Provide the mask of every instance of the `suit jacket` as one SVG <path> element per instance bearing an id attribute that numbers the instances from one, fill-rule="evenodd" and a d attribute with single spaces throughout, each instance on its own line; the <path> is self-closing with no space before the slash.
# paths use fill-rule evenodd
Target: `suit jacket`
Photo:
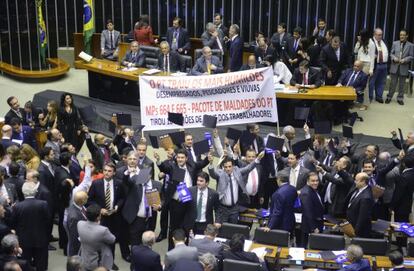
<path id="1" fill-rule="evenodd" d="M 7 183 L 3 181 L 3 185 L 5 186 L 8 196 L 8 197 L 10 201 L 10 205 L 14 204 L 15 202 L 19 201 L 19 199 L 16 188 L 15 184 L 7 182 Z"/>
<path id="2" fill-rule="evenodd" d="M 123 185 L 125 189 L 125 197 L 124 206 L 122 209 L 122 215 L 125 220 L 130 224 L 136 219 L 140 204 L 142 199 L 142 195 L 144 192 L 144 188 L 142 184 L 138 183 L 138 175 L 134 175 L 132 178 L 128 175 L 123 174 L 127 170 L 127 166 L 122 168 L 118 169 L 117 174 L 117 178 L 121 179 Z"/>
<path id="3" fill-rule="evenodd" d="M 204 56 L 202 56 L 197 59 L 195 64 L 191 71 L 191 74 L 194 75 L 201 75 L 207 72 L 207 64 L 205 59 Z M 211 72 L 212 74 L 223 73 L 223 68 L 222 64 L 220 60 L 217 56 L 212 55 L 211 58 L 211 64 L 215 65 L 217 68 L 215 71 L 211 70 Z"/>
<path id="4" fill-rule="evenodd" d="M 220 42 L 223 50 L 225 45 L 223 40 L 224 36 L 223 32 L 219 29 L 217 29 L 218 33 L 218 37 L 216 38 L 211 35 L 208 31 L 203 32 L 202 36 L 201 34 L 201 40 L 204 48 L 206 45 L 212 49 L 220 49 L 220 48 L 217 41 L 218 38 Z"/>
<path id="5" fill-rule="evenodd" d="M 262 137 L 258 135 L 256 136 L 255 136 L 253 141 L 253 143 L 255 139 L 256 140 L 257 148 L 256 154 L 257 153 L 259 153 L 264 150 L 265 146 L 263 137 Z M 243 142 L 241 142 L 240 146 L 241 154 L 244 155 L 245 155 L 246 151 L 251 148 L 255 150 L 254 143 L 251 144 L 249 145 Z"/>
<path id="6" fill-rule="evenodd" d="M 241 261 L 245 261 L 255 263 L 260 263 L 260 261 L 258 257 L 255 253 L 251 252 L 247 252 L 243 251 L 233 252 L 230 250 L 225 250 L 223 254 L 223 258 L 225 259 L 229 259 Z"/>
<path id="7" fill-rule="evenodd" d="M 368 79 L 368 75 L 367 75 L 362 71 L 360 71 L 356 77 L 355 79 L 354 77 L 353 83 L 349 82 L 353 73 L 354 72 L 352 68 L 348 68 L 343 72 L 338 80 L 338 83 L 342 84 L 343 86 L 347 86 L 348 82 L 351 84 L 349 86 L 355 87 L 354 88 L 358 94 L 363 92 L 366 86 Z"/>
<path id="8" fill-rule="evenodd" d="M 106 208 L 105 199 L 106 184 L 104 179 L 100 179 L 95 181 L 93 181 L 88 193 L 88 205 L 95 204 L 99 205 L 102 208 Z M 113 179 L 113 194 L 114 196 L 111 208 L 114 209 L 116 205 L 117 207 L 118 205 L 118 210 L 121 210 L 124 202 L 124 191 L 122 185 L 122 184 L 119 180 Z"/>
<path id="9" fill-rule="evenodd" d="M 370 238 L 371 229 L 372 211 L 374 204 L 374 202 L 372 194 L 371 187 L 368 186 L 357 196 L 350 202 L 350 200 L 356 189 L 352 190 L 347 197 L 347 207 L 350 203 L 346 213 L 347 219 L 352 225 L 355 231 L 356 236 Z"/>
<path id="10" fill-rule="evenodd" d="M 321 66 L 325 73 L 330 70 L 332 73 L 332 78 L 326 78 L 326 85 L 334 85 L 337 83 L 342 71 L 351 66 L 351 56 L 348 52 L 347 49 L 343 43 L 341 43 L 340 48 L 340 57 L 339 62 L 335 51 L 330 44 L 325 45 L 322 49 L 320 55 L 320 62 Z"/>
<path id="11" fill-rule="evenodd" d="M 184 244 L 177 244 L 174 249 L 171 250 L 166 253 L 164 262 L 165 264 L 165 268 L 167 268 L 172 265 L 174 265 L 175 262 L 180 259 L 187 259 L 191 260 L 198 261 L 198 253 L 197 248 L 193 247 L 189 247 Z"/>
<path id="12" fill-rule="evenodd" d="M 301 204 L 302 210 L 302 218 L 301 229 L 303 233 L 312 233 L 315 229 L 319 229 L 320 232 L 322 232 L 323 226 L 323 221 L 324 207 L 321 200 L 318 196 L 317 191 L 314 191 L 310 186 L 306 185 L 301 189 L 301 192 L 299 196 Z"/>
<path id="13" fill-rule="evenodd" d="M 14 118 L 20 119 L 23 126 L 24 125 L 28 125 L 27 121 L 26 123 L 25 112 L 23 108 L 19 108 L 18 111 L 20 112 L 21 116 L 21 117 L 18 115 L 11 109 L 6 113 L 5 118 L 5 124 L 6 124 L 10 125 L 10 121 Z"/>
<path id="14" fill-rule="evenodd" d="M 70 172 L 68 172 L 61 166 L 60 166 L 56 168 L 55 172 L 55 176 L 56 190 L 58 191 L 59 203 L 59 208 L 64 208 L 62 209 L 69 207 L 69 204 L 71 196 L 72 188 L 69 183 L 64 180 L 68 179 L 72 179 L 71 178 Z"/>
<path id="15" fill-rule="evenodd" d="M 183 49 L 183 54 L 185 51 L 189 51 L 191 49 L 191 45 L 188 33 L 186 29 L 180 27 L 179 29 L 178 27 L 177 47 L 177 49 Z M 171 27 L 167 29 L 166 40 L 171 48 L 172 48 L 173 42 L 174 32 L 175 28 Z"/>
<path id="16" fill-rule="evenodd" d="M 310 172 L 307 168 L 300 166 L 299 168 L 299 172 L 297 177 L 296 188 L 297 190 L 301 190 L 306 184 L 309 171 Z M 285 167 L 284 169 L 278 172 L 278 175 L 287 176 L 288 178 L 290 177 L 291 167 Z"/>
<path id="17" fill-rule="evenodd" d="M 168 55 L 168 57 L 169 71 L 173 73 L 173 72 L 182 71 L 182 64 L 180 63 L 180 59 L 178 53 L 174 51 L 170 51 Z M 164 63 L 165 57 L 165 55 L 161 53 L 160 53 L 158 57 L 158 61 L 157 68 L 161 70 L 164 70 L 164 65 L 168 64 L 166 63 Z"/>
<path id="18" fill-rule="evenodd" d="M 332 203 L 329 213 L 335 216 L 340 216 L 344 215 L 347 207 L 346 198 L 350 190 L 354 183 L 352 175 L 345 171 L 342 170 L 338 172 L 335 171 L 331 173 L 327 172 L 322 179 L 322 183 L 325 183 L 325 189 L 327 189 L 329 183 L 332 183 L 330 192 Z"/>
<path id="19" fill-rule="evenodd" d="M 127 142 L 123 136 L 119 134 L 117 134 L 113 139 L 113 143 L 117 148 L 117 150 L 119 154 L 123 154 L 125 149 L 129 148 L 129 149 L 133 150 L 136 146 L 137 145 L 135 140 L 133 139 L 135 138 L 130 138 L 129 142 Z"/>
<path id="20" fill-rule="evenodd" d="M 86 136 L 86 144 L 90 153 L 91 153 L 92 159 L 95 161 L 97 170 L 98 169 L 103 169 L 104 164 L 105 160 L 105 155 L 101 149 L 101 146 L 99 146 L 93 142 L 90 136 Z M 112 161 L 116 160 L 120 160 L 118 154 L 116 153 L 111 153 L 111 152 L 108 146 L 103 146 L 108 152 L 111 157 Z"/>
<path id="21" fill-rule="evenodd" d="M 285 230 L 290 232 L 294 229 L 295 223 L 294 208 L 294 204 L 296 200 L 297 196 L 297 192 L 296 188 L 287 183 L 279 187 L 279 189 L 274 192 L 272 196 L 270 210 L 270 214 L 268 226 L 271 229 Z"/>
<path id="22" fill-rule="evenodd" d="M 194 163 L 191 163 L 187 162 L 186 167 L 191 177 L 193 182 L 193 186 L 197 185 L 196 184 L 196 174 L 206 166 L 207 166 L 209 162 L 208 161 L 207 156 L 204 160 L 198 161 Z M 169 161 L 171 160 L 166 160 L 159 165 L 158 166 L 160 171 L 165 173 L 173 177 L 174 176 L 173 172 L 177 170 L 178 170 L 179 166 L 174 162 Z M 177 189 L 177 185 L 183 180 L 175 180 L 171 178 L 168 186 L 165 192 L 165 201 L 168 202 L 173 196 Z"/>
<path id="23" fill-rule="evenodd" d="M 263 197 L 264 195 L 264 191 L 265 187 L 264 186 L 266 178 L 265 177 L 263 168 L 261 164 L 257 164 L 256 167 L 258 178 L 259 184 L 258 182 L 257 194 L 259 197 Z M 249 165 L 245 162 L 244 161 L 240 161 L 240 159 L 238 159 L 235 164 L 240 168 L 242 168 Z M 247 185 L 249 175 L 248 173 L 245 177 L 245 182 Z"/>
<path id="24" fill-rule="evenodd" d="M 67 214 L 67 218 L 68 240 L 68 251 L 67 249 L 68 256 L 71 256 L 78 255 L 80 248 L 79 235 L 77 225 L 79 221 L 86 221 L 86 217 L 81 211 L 78 207 L 73 204 L 68 208 Z"/>
<path id="25" fill-rule="evenodd" d="M 50 216 L 52 216 L 54 213 L 54 204 L 52 199 L 52 195 L 47 188 L 47 187 L 40 183 L 35 196 L 36 199 L 46 201 L 47 203 L 48 208 Z"/>
<path id="26" fill-rule="evenodd" d="M 173 264 L 175 265 L 169 265 L 171 266 L 165 269 L 167 271 L 180 271 L 184 270 L 199 271 L 203 271 L 204 269 L 200 262 L 198 261 L 191 260 L 187 259 L 180 259 Z"/>
<path id="27" fill-rule="evenodd" d="M 284 34 L 281 39 L 281 35 L 277 32 L 272 35 L 271 40 L 272 45 L 275 50 L 275 56 L 279 57 L 283 57 L 284 56 L 287 49 L 287 45 L 288 41 L 291 37 L 292 36 L 288 33 L 284 33 Z"/>
<path id="28" fill-rule="evenodd" d="M 139 246 L 134 246 L 132 247 L 131 256 L 131 270 L 134 271 L 163 271 L 160 260 L 160 255 L 149 247 L 147 246 L 141 245 L 137 245 Z"/>
<path id="29" fill-rule="evenodd" d="M 79 221 L 77 225 L 81 246 L 81 256 L 82 262 L 85 268 L 89 270 L 92 270 L 99 266 L 105 266 L 109 271 L 112 267 L 113 261 L 113 257 L 110 246 L 115 242 L 115 236 L 111 233 L 107 227 L 102 226 L 95 222 L 87 221 Z"/>
<path id="30" fill-rule="evenodd" d="M 221 259 L 222 259 L 223 255 L 223 248 L 224 250 L 223 244 L 210 239 L 206 237 L 205 238 L 199 239 L 192 239 L 189 245 L 190 247 L 194 247 L 198 249 L 198 254 L 201 255 L 207 253 L 212 253 L 216 258 Z"/>
<path id="31" fill-rule="evenodd" d="M 147 156 L 145 156 L 141 164 L 138 160 L 138 166 L 140 169 L 145 168 L 151 168 L 151 179 L 154 180 L 154 171 L 155 173 L 154 162 Z"/>
<path id="32" fill-rule="evenodd" d="M 413 199 L 412 195 L 414 190 L 414 186 L 413 182 L 414 178 L 414 167 L 409 169 L 405 169 L 400 175 L 396 180 L 394 193 L 392 199 L 391 206 L 396 213 L 403 215 L 407 215 L 411 213 L 411 204 Z"/>
<path id="33" fill-rule="evenodd" d="M 188 230 L 193 229 L 196 222 L 197 214 L 197 204 L 198 190 L 197 185 L 189 188 L 192 198 L 192 200 L 186 204 L 186 212 L 184 224 L 184 228 Z M 218 193 L 211 188 L 207 188 L 208 192 L 207 204 L 206 209 L 206 224 L 213 224 L 214 222 L 213 209 L 216 213 L 219 203 Z"/>
<path id="34" fill-rule="evenodd" d="M 231 71 L 239 71 L 243 63 L 243 43 L 242 39 L 238 36 L 232 40 L 228 41 L 229 55 L 230 60 L 229 67 Z"/>
<path id="35" fill-rule="evenodd" d="M 47 204 L 45 201 L 32 198 L 28 198 L 23 201 L 16 203 L 13 208 L 12 217 L 12 223 L 16 231 L 16 233 L 19 237 L 19 241 L 22 247 L 37 248 L 42 248 L 47 247 L 48 243 L 49 243 L 48 226 L 50 216 Z"/>
<path id="36" fill-rule="evenodd" d="M 22 177 L 10 177 L 4 180 L 5 185 L 6 184 L 13 184 L 15 188 L 17 195 L 18 202 L 19 201 L 23 201 L 24 199 L 24 197 L 22 191 L 22 187 L 25 181 Z"/>
<path id="37" fill-rule="evenodd" d="M 254 54 L 256 59 L 256 62 L 262 64 L 263 61 L 269 61 L 271 64 L 274 63 L 274 49 L 269 46 L 268 46 L 266 50 L 264 51 L 259 47 L 255 48 Z"/>
<path id="38" fill-rule="evenodd" d="M 40 183 L 47 187 L 47 188 L 50 192 L 51 193 L 53 198 L 56 199 L 58 198 L 57 195 L 58 194 L 57 189 L 58 188 L 56 182 L 55 183 L 55 178 L 51 171 L 49 169 L 45 164 L 41 162 L 38 169 L 39 175 L 40 175 L 39 178 Z"/>
<path id="39" fill-rule="evenodd" d="M 132 63 L 133 63 L 132 67 L 144 67 L 145 65 L 145 55 L 143 51 L 141 50 L 139 50 L 136 54 L 136 55 L 134 58 L 131 51 L 128 51 L 122 61 L 122 65 L 127 66 L 127 62 Z"/>
<path id="40" fill-rule="evenodd" d="M 22 144 L 28 144 L 33 148 L 36 150 L 37 150 L 37 144 L 34 136 L 33 129 L 29 126 L 23 125 L 22 127 L 22 131 L 20 134 L 15 132 L 13 129 L 13 131 L 11 139 L 23 140 Z"/>
<path id="41" fill-rule="evenodd" d="M 322 85 L 321 76 L 319 72 L 315 69 L 313 68 L 309 68 L 308 76 L 307 81 L 308 79 L 308 85 L 313 85 L 313 83 L 316 87 L 320 87 Z M 291 85 L 300 84 L 304 84 L 303 80 L 304 78 L 303 74 L 300 73 L 299 68 L 296 68 L 294 71 L 292 78 L 290 82 Z"/>
<path id="42" fill-rule="evenodd" d="M 19 146 L 18 145 L 18 144 L 14 142 L 10 139 L 8 139 L 2 138 L 1 141 L 0 145 L 1 144 L 3 146 L 4 150 L 7 150 L 7 148 L 13 145 Z"/>
<path id="43" fill-rule="evenodd" d="M 57 162 L 59 162 L 60 152 L 60 146 L 61 148 L 60 144 L 56 144 L 53 142 L 49 140 L 48 139 L 45 145 L 45 147 L 49 147 L 53 149 L 55 156 L 55 160 L 56 158 Z"/>
<path id="44" fill-rule="evenodd" d="M 398 71 L 400 76 L 408 76 L 408 70 L 410 69 L 411 63 L 414 58 L 414 44 L 408 41 L 407 41 L 405 45 L 404 44 L 403 52 L 401 52 L 401 43 L 398 39 L 398 41 L 394 41 L 391 50 L 390 55 L 391 57 L 390 74 L 397 74 Z M 401 59 L 404 60 L 404 64 L 396 63 L 395 60 L 400 59 L 400 55 L 401 55 Z"/>
<path id="45" fill-rule="evenodd" d="M 346 266 L 339 270 L 342 271 L 369 271 L 373 270 L 371 269 L 369 261 L 366 259 L 361 259 L 360 261 L 352 263 Z M 392 270 L 396 270 L 398 269 L 394 269 Z"/>
<path id="46" fill-rule="evenodd" d="M 105 50 L 105 52 L 110 52 L 111 54 L 118 48 L 120 40 L 120 32 L 115 30 L 113 30 L 113 43 L 111 46 L 110 31 L 106 29 L 102 31 L 101 36 L 101 46 L 100 48 Z"/>
<path id="47" fill-rule="evenodd" d="M 235 166 L 233 168 L 233 177 L 239 185 L 239 198 L 238 202 L 245 200 L 249 201 L 247 194 L 246 185 L 247 178 L 246 177 L 257 165 L 255 161 L 246 166 L 242 168 Z M 227 188 L 230 184 L 230 179 L 227 173 L 222 169 L 214 168 L 209 166 L 208 170 L 211 177 L 217 180 L 218 184 L 217 185 L 217 191 L 219 195 L 219 200 L 222 200 L 225 195 Z"/>

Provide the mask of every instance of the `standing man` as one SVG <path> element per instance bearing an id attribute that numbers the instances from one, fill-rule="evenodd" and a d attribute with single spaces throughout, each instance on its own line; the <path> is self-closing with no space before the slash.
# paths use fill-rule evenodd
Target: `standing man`
<path id="1" fill-rule="evenodd" d="M 348 204 L 346 213 L 347 219 L 350 222 L 354 229 L 357 237 L 370 238 L 371 229 L 372 211 L 374 203 L 371 187 L 368 185 L 369 177 L 366 173 L 362 172 L 356 175 L 355 180 L 355 189 L 348 194 L 347 199 Z"/>
<path id="2" fill-rule="evenodd" d="M 325 19 L 321 18 L 319 18 L 317 24 L 317 25 L 313 31 L 312 35 L 317 37 L 317 36 L 321 37 L 325 37 L 326 31 L 326 23 Z"/>
<path id="3" fill-rule="evenodd" d="M 323 229 L 323 220 L 324 208 L 322 200 L 318 192 L 319 179 L 317 174 L 313 172 L 308 174 L 307 184 L 301 189 L 299 196 L 302 208 L 302 219 L 301 228 L 302 234 L 301 243 L 302 243 L 301 247 L 307 247 L 308 241 L 308 235 L 311 233 L 321 233 Z"/>
<path id="4" fill-rule="evenodd" d="M 274 49 L 268 46 L 266 42 L 265 38 L 259 38 L 258 43 L 258 47 L 255 48 L 254 54 L 256 58 L 256 62 L 265 66 L 271 66 L 274 60 Z"/>
<path id="5" fill-rule="evenodd" d="M 390 70 L 391 80 L 389 92 L 386 99 L 385 103 L 390 103 L 392 98 L 394 94 L 398 83 L 398 92 L 397 101 L 400 105 L 404 105 L 403 98 L 404 100 L 404 88 L 406 79 L 408 76 L 408 72 L 411 63 L 414 58 L 414 45 L 408 41 L 408 34 L 407 30 L 403 29 L 400 32 L 400 40 L 393 42 L 391 53 L 391 61 Z"/>
<path id="6" fill-rule="evenodd" d="M 149 168 L 151 169 L 151 180 L 154 180 L 154 163 L 146 154 L 147 149 L 147 145 L 145 143 L 141 142 L 137 144 L 136 151 L 138 166 L 140 169 Z"/>
<path id="7" fill-rule="evenodd" d="M 66 226 L 68 234 L 68 247 L 67 251 L 68 257 L 80 254 L 79 253 L 80 247 L 79 235 L 77 227 L 78 221 L 87 221 L 85 204 L 87 203 L 88 199 L 88 194 L 84 191 L 77 191 L 74 196 L 72 205 L 68 208 L 67 215 L 67 221 Z"/>
<path id="8" fill-rule="evenodd" d="M 285 31 L 287 31 L 287 27 L 285 23 L 282 22 L 278 24 L 277 28 L 277 32 L 273 34 L 271 38 L 271 42 L 275 51 L 275 57 L 280 56 L 277 58 L 283 59 L 283 61 L 285 61 L 286 51 L 287 42 L 291 39 L 291 35 L 290 34 Z"/>
<path id="9" fill-rule="evenodd" d="M 106 24 L 107 29 L 103 30 L 101 34 L 101 56 L 108 59 L 112 60 L 116 60 L 118 56 L 119 48 L 120 36 L 120 32 L 115 30 L 114 29 L 114 25 L 112 21 L 113 20 L 107 20 L 107 26 Z"/>
<path id="10" fill-rule="evenodd" d="M 22 257 L 29 262 L 33 260 L 36 270 L 43 271 L 47 270 L 48 262 L 48 248 L 49 238 L 48 227 L 50 215 L 46 201 L 35 199 L 35 197 L 37 190 L 35 182 L 25 182 L 22 187 L 22 189 L 25 200 L 16 204 L 13 208 L 12 217 L 12 222 L 20 241 L 23 251 Z"/>
<path id="11" fill-rule="evenodd" d="M 166 36 L 166 40 L 168 43 L 172 51 L 176 51 L 180 54 L 188 54 L 191 48 L 191 44 L 189 38 L 189 36 L 187 30 L 182 27 L 182 19 L 176 16 L 173 20 L 173 27 L 168 28 Z"/>
<path id="12" fill-rule="evenodd" d="M 375 51 L 376 55 L 374 65 L 374 70 L 373 74 L 370 79 L 369 86 L 369 99 L 372 100 L 374 99 L 374 89 L 375 91 L 375 100 L 380 103 L 383 103 L 383 92 L 387 75 L 387 65 L 389 53 L 386 43 L 383 40 L 383 30 L 377 27 L 374 31 L 374 35 L 373 39 L 375 46 Z"/>
<path id="13" fill-rule="evenodd" d="M 300 27 L 295 27 L 293 31 L 293 36 L 288 40 L 287 47 L 287 63 L 291 71 L 295 71 L 293 70 L 298 67 L 299 62 L 298 64 L 299 58 L 297 57 L 297 53 L 300 48 L 300 43 L 302 32 L 302 28 Z"/>
<path id="14" fill-rule="evenodd" d="M 331 42 L 323 47 L 320 54 L 320 61 L 322 69 L 326 74 L 326 85 L 336 85 L 340 76 L 341 76 L 342 71 L 351 66 L 351 56 L 348 52 L 345 46 L 341 41 L 339 35 L 332 38 Z"/>
<path id="15" fill-rule="evenodd" d="M 301 190 L 306 184 L 308 178 L 309 170 L 306 168 L 300 165 L 299 160 L 300 156 L 293 153 L 288 154 L 287 162 L 287 166 L 283 170 L 279 171 L 278 176 L 287 176 L 289 180 L 289 184 L 295 187 L 296 187 L 297 190 Z"/>
<path id="16" fill-rule="evenodd" d="M 209 22 L 210 23 L 207 23 L 205 32 L 201 35 L 201 40 L 204 47 L 209 47 L 212 49 L 219 49 L 221 52 L 223 56 L 224 53 L 224 45 L 223 40 L 224 36 L 222 31 L 221 30 L 216 28 L 216 27 L 213 23 Z"/>
<path id="17" fill-rule="evenodd" d="M 169 73 L 173 73 L 181 70 L 181 65 L 180 61 L 179 56 L 176 51 L 171 51 L 169 45 L 167 41 L 164 41 L 160 43 L 160 48 L 161 54 L 159 54 L 158 59 L 157 67 L 164 72 Z"/>
<path id="18" fill-rule="evenodd" d="M 187 204 L 185 217 L 184 228 L 191 233 L 198 234 L 204 234 L 207 224 L 214 224 L 214 218 L 213 211 L 217 212 L 219 201 L 218 193 L 214 190 L 208 187 L 209 183 L 209 175 L 203 171 L 197 174 L 197 186 L 190 187 L 189 191 L 190 191 L 192 197 L 192 201 Z"/>
<path id="19" fill-rule="evenodd" d="M 243 42 L 239 36 L 240 30 L 239 26 L 236 24 L 234 24 L 230 26 L 229 32 L 229 36 L 230 40 L 228 41 L 229 55 L 230 60 L 229 67 L 229 71 L 239 71 L 242 65 L 243 59 Z"/>
<path id="20" fill-rule="evenodd" d="M 18 118 L 24 125 L 28 125 L 26 122 L 25 113 L 24 109 L 20 107 L 19 101 L 18 101 L 17 97 L 13 96 L 12 96 L 7 99 L 7 103 L 10 107 L 10 109 L 5 116 L 5 124 L 9 124 L 10 125 L 12 119 L 14 118 Z"/>
<path id="21" fill-rule="evenodd" d="M 223 18 L 221 14 L 219 13 L 215 13 L 214 16 L 214 25 L 215 25 L 217 29 L 221 30 L 221 31 L 225 37 L 226 36 L 230 33 L 229 32 L 226 26 L 223 25 Z"/>

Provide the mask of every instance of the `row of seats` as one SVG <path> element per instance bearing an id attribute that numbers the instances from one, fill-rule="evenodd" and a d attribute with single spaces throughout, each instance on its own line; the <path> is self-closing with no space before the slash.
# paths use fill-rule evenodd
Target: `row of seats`
<path id="1" fill-rule="evenodd" d="M 344 236 L 329 234 L 322 234 L 310 234 L 308 243 L 309 249 L 332 251 L 345 249 L 345 240 Z M 256 228 L 253 240 L 254 242 L 263 244 L 284 247 L 289 247 L 289 232 L 281 230 L 272 230 L 268 232 L 264 232 L 262 229 Z M 365 254 L 370 255 L 386 255 L 390 245 L 388 240 L 384 239 L 358 238 L 351 238 L 351 244 L 355 244 L 361 246 Z M 230 239 L 234 233 L 239 233 L 245 236 L 246 239 L 250 239 L 250 227 L 243 225 L 239 225 L 227 223 L 223 223 L 218 235 L 218 237 Z M 407 255 L 414 258 L 414 239 L 408 240 L 407 251 Z"/>

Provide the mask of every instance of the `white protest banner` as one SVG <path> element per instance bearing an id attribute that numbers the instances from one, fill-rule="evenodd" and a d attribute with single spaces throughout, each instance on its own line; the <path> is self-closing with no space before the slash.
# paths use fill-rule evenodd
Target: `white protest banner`
<path id="1" fill-rule="evenodd" d="M 184 128 L 191 128 L 202 127 L 203 115 L 212 115 L 217 117 L 217 126 L 263 122 L 278 122 L 276 99 L 273 81 L 273 73 L 271 67 L 244 71 L 211 75 L 174 77 L 170 76 L 140 76 L 139 81 L 141 113 L 141 124 L 145 125 L 145 131 L 154 130 L 176 129 L 181 127 L 168 121 L 168 112 L 182 113 L 184 117 Z"/>

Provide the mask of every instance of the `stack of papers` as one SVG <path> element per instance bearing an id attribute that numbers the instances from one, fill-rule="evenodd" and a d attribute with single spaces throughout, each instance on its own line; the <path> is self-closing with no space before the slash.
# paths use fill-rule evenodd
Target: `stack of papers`
<path id="1" fill-rule="evenodd" d="M 289 255 L 291 260 L 298 261 L 304 261 L 305 259 L 305 248 L 290 247 L 289 250 Z"/>
<path id="2" fill-rule="evenodd" d="M 244 247 L 243 251 L 244 250 L 246 252 L 250 251 L 250 248 L 253 243 L 253 241 L 249 240 L 245 240 Z"/>
<path id="3" fill-rule="evenodd" d="M 144 72 L 142 73 L 146 75 L 151 75 L 161 72 L 161 70 L 157 69 L 150 69 Z"/>
<path id="4" fill-rule="evenodd" d="M 130 72 L 128 71 L 134 71 L 139 69 L 135 67 L 126 67 L 121 70 L 125 72 L 126 71 Z"/>
<path id="5" fill-rule="evenodd" d="M 177 77 L 182 76 L 186 76 L 187 74 L 188 73 L 180 72 L 175 72 L 177 73 L 172 73 L 169 75 Z"/>
<path id="6" fill-rule="evenodd" d="M 250 251 L 256 254 L 259 259 L 264 259 L 265 255 L 267 254 L 266 247 L 260 247 L 256 248 Z"/>

